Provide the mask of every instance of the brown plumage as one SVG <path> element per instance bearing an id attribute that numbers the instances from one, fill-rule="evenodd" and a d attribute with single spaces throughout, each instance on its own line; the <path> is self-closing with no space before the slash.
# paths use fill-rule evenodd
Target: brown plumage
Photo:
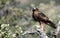
<path id="1" fill-rule="evenodd" d="M 38 8 L 33 9 L 32 11 L 33 11 L 32 16 L 35 21 L 39 22 L 41 26 L 43 26 L 44 29 L 44 25 L 43 24 L 46 24 L 52 27 L 52 28 L 56 29 L 56 27 L 54 23 L 49 20 L 49 18 L 44 14 L 42 12 L 40 12 Z M 41 25 L 42 24 L 42 25 Z"/>

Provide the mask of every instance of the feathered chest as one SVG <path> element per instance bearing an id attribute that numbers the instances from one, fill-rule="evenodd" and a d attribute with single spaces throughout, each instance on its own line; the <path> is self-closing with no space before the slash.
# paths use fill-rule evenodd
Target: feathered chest
<path id="1" fill-rule="evenodd" d="M 39 14 L 32 14 L 33 19 L 36 21 L 40 21 Z"/>

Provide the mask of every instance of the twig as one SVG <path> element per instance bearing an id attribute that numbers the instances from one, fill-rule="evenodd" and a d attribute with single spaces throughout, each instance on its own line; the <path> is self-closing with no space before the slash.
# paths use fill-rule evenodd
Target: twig
<path id="1" fill-rule="evenodd" d="M 45 33 L 38 25 L 35 25 L 31 27 L 22 34 L 22 35 L 29 34 L 35 33 L 40 34 L 38 35 L 42 38 L 48 38 L 48 37 Z M 38 27 L 39 27 L 39 28 L 38 29 Z"/>
<path id="2" fill-rule="evenodd" d="M 52 34 L 54 35 L 53 38 L 59 38 L 57 37 L 59 32 L 60 32 L 60 22 L 59 20 L 57 28 L 55 32 Z"/>

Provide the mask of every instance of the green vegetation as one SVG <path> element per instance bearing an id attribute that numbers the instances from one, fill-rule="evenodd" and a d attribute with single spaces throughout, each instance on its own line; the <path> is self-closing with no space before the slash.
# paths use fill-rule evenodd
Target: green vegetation
<path id="1" fill-rule="evenodd" d="M 48 1 L 46 0 L 45 2 L 43 1 L 42 0 L 40 1 L 40 0 L 37 1 L 35 0 L 32 0 L 29 2 L 29 1 L 22 3 L 21 1 L 18 0 L 0 0 L 0 23 L 1 25 L 0 25 L 0 38 L 39 38 L 39 35 L 35 34 L 34 35 L 29 35 L 29 34 L 25 35 L 25 36 L 20 35 L 32 25 L 37 24 L 37 22 L 36 22 L 32 19 L 32 11 L 31 11 L 33 7 L 36 7 L 39 8 L 40 11 L 41 11 L 49 17 L 51 21 L 53 21 L 57 25 L 57 22 L 60 20 L 60 5 L 56 5 L 55 1 Z M 45 31 L 47 35 L 51 38 L 54 31 L 54 29 L 49 26 L 47 26 L 47 25 L 45 26 Z M 38 2 L 36 3 L 36 2 Z M 41 2 L 42 1 L 42 2 Z M 47 1 L 47 2 L 46 1 Z M 46 2 L 46 3 L 45 2 Z M 47 28 L 48 27 L 48 28 Z M 52 30 L 51 29 L 52 29 Z"/>

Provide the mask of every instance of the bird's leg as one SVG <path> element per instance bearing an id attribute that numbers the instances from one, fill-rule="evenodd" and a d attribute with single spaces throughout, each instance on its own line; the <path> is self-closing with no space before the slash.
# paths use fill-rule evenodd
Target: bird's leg
<path id="1" fill-rule="evenodd" d="M 44 29 L 45 23 L 41 22 L 40 23 L 40 27 L 43 31 Z"/>

